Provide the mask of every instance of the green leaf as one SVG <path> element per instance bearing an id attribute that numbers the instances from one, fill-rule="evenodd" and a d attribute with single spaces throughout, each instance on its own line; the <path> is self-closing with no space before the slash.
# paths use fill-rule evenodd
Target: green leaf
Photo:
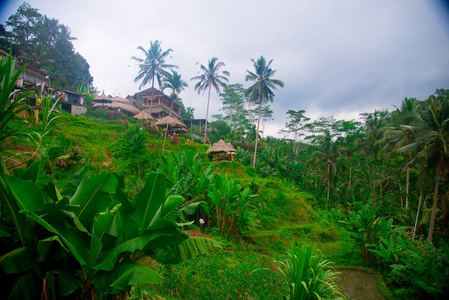
<path id="1" fill-rule="evenodd" d="M 151 225 L 154 221 L 154 217 L 158 211 L 165 201 L 165 193 L 167 185 L 166 179 L 164 175 L 159 173 L 151 173 L 147 178 L 146 182 L 143 188 L 140 192 L 135 198 L 135 202 L 137 206 L 136 214 L 133 217 L 137 219 L 138 225 L 139 233 L 143 233 L 144 229 Z"/>
<path id="2" fill-rule="evenodd" d="M 161 283 L 163 279 L 153 270 L 146 266 L 140 264 L 128 262 L 125 262 L 118 265 L 110 272 L 100 271 L 92 276 L 92 281 L 97 289 L 112 294 L 120 294 L 124 291 L 129 291 L 132 285 L 142 282 L 153 284 L 157 284 Z"/>
<path id="3" fill-rule="evenodd" d="M 29 180 L 35 183 L 39 186 L 44 186 L 50 182 L 52 182 L 52 178 L 44 173 L 45 164 L 43 160 L 39 160 L 41 161 L 36 161 L 32 163 L 29 167 L 25 169 L 21 169 L 19 168 L 13 169 L 13 174 L 16 178 L 24 180 Z"/>
<path id="4" fill-rule="evenodd" d="M 103 247 L 102 243 L 102 239 L 107 230 L 110 225 L 113 218 L 117 213 L 119 208 L 120 208 L 121 204 L 118 204 L 111 210 L 99 214 L 95 217 L 92 231 L 92 235 L 89 254 L 89 265 L 95 265 Z"/>
<path id="5" fill-rule="evenodd" d="M 39 216 L 32 212 L 27 212 L 28 217 L 34 220 L 47 230 L 59 236 L 75 258 L 82 265 L 87 265 L 87 261 L 88 253 L 86 246 L 86 240 L 79 231 L 73 228 L 67 228 L 64 223 L 51 224 Z"/>
<path id="6" fill-rule="evenodd" d="M 77 288 L 82 284 L 80 280 L 75 276 L 73 274 L 66 271 L 58 271 L 58 296 L 61 297 L 67 296 L 71 294 L 76 291 Z"/>
<path id="7" fill-rule="evenodd" d="M 32 256 L 32 250 L 26 247 L 22 247 L 11 251 L 7 253 L 0 257 L 0 263 L 5 273 L 13 274 L 14 273 L 21 273 L 31 269 L 35 264 L 34 259 L 30 256 Z"/>
<path id="8" fill-rule="evenodd" d="M 12 235 L 2 229 L 0 227 L 0 238 L 5 237 L 9 237 Z"/>
<path id="9" fill-rule="evenodd" d="M 9 299 L 17 299 L 26 300 L 37 299 L 38 293 L 35 285 L 33 271 L 29 271 L 23 274 L 17 279 L 12 287 L 9 297 Z"/>
<path id="10" fill-rule="evenodd" d="M 107 210 L 107 208 L 111 206 L 112 199 L 108 194 L 115 193 L 117 186 L 117 179 L 113 174 L 107 173 L 99 173 L 83 180 L 73 196 L 70 200 L 70 204 L 74 206 L 79 206 L 79 209 L 75 213 L 79 219 L 86 227 L 91 224 L 96 214 Z"/>
<path id="11" fill-rule="evenodd" d="M 140 264 L 124 265 L 120 267 L 126 269 L 111 285 L 111 286 L 124 291 L 129 291 L 133 284 L 142 283 L 142 282 L 152 284 L 158 284 L 162 282 L 162 277 L 160 277 L 158 273 L 146 266 Z"/>
<path id="12" fill-rule="evenodd" d="M 55 245 L 59 245 L 65 252 L 69 252 L 69 250 L 64 244 L 58 235 L 52 237 L 38 241 L 37 244 L 37 249 L 39 256 L 40 257 L 36 260 L 39 262 L 48 260 L 52 259 L 53 260 L 57 260 L 58 258 L 56 254 L 55 253 Z"/>
<path id="13" fill-rule="evenodd" d="M 9 209 L 9 213 L 13 222 L 15 230 L 18 236 L 22 246 L 25 246 L 29 240 L 28 236 L 29 230 L 27 229 L 26 220 L 25 216 L 19 212 L 20 210 L 19 206 L 14 197 L 10 187 L 7 181 L 9 176 L 0 173 L 0 201 L 1 201 L 7 205 L 5 206 Z"/>
<path id="14" fill-rule="evenodd" d="M 168 197 L 162 208 L 161 218 L 165 218 L 170 214 L 180 205 L 184 202 L 184 198 L 180 196 L 176 195 L 172 195 Z"/>
<path id="15" fill-rule="evenodd" d="M 35 212 L 41 210 L 45 202 L 43 196 L 40 190 L 37 185 L 33 182 L 29 180 L 22 180 L 14 177 L 6 176 L 5 175 L 4 180 L 9 184 L 11 193 L 21 210 L 27 210 Z"/>

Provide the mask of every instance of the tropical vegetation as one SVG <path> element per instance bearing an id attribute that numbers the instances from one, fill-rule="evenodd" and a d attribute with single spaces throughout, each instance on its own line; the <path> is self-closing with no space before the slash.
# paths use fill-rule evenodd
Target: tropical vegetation
<path id="1" fill-rule="evenodd" d="M 389 299 L 446 299 L 449 292 L 449 249 L 448 240 L 449 216 L 448 153 L 449 131 L 449 89 L 438 89 L 426 99 L 405 98 L 396 109 L 361 113 L 361 120 L 338 120 L 331 116 L 312 121 L 302 109 L 287 109 L 287 122 L 280 132 L 283 138 L 263 137 L 263 124 L 273 117 L 268 102 L 274 100 L 274 90 L 283 86 L 271 66 L 273 60 L 252 60 L 255 71 L 245 77 L 254 84 L 246 88 L 240 83 L 227 84 L 229 73 L 220 69 L 225 65 L 216 58 L 211 59 L 208 66 L 201 66 L 202 74 L 194 77 L 198 93 L 215 89 L 224 105 L 204 134 L 212 143 L 222 139 L 233 144 L 237 151 L 233 161 L 214 162 L 205 154 L 208 147 L 195 129 L 171 138 L 171 143 L 166 143 L 166 137 L 143 121 L 136 121 L 124 115 L 88 108 L 86 115 L 73 116 L 63 111 L 56 113 L 58 101 L 36 91 L 25 93 L 15 89 L 15 82 L 25 67 L 15 68 L 16 60 L 29 61 L 48 48 L 34 49 L 36 55 L 20 51 L 19 45 L 37 37 L 37 33 L 19 34 L 18 25 L 8 38 L 14 42 L 0 64 L 0 274 L 5 284 L 0 293 L 2 299 L 174 299 L 321 299 L 344 298 L 348 292 L 339 285 L 339 267 L 364 267 L 377 274 L 379 290 Z M 188 84 L 164 60 L 172 50 L 162 51 L 159 41 L 153 41 L 143 59 L 135 59 L 142 65 L 138 76 L 144 86 L 156 81 L 170 90 L 172 100 L 180 101 L 179 95 Z M 63 33 L 67 45 L 71 39 L 68 27 L 58 27 L 58 22 L 38 15 L 36 10 L 24 4 L 17 14 L 26 14 L 30 21 L 48 25 L 46 43 L 54 47 Z M 37 65 L 56 64 L 56 57 L 47 56 L 34 60 Z M 42 107 L 31 106 L 32 97 L 42 99 Z"/>

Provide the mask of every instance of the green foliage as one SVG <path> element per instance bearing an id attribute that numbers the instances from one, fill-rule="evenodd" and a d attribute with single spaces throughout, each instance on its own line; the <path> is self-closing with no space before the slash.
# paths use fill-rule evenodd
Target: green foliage
<path id="1" fill-rule="evenodd" d="M 24 99 L 30 94 L 19 94 L 17 90 L 15 90 L 15 84 L 22 72 L 24 71 L 25 67 L 20 68 L 15 72 L 15 62 L 10 55 L 0 58 L 0 79 L 1 77 L 0 86 L 0 154 L 10 145 L 6 143 L 6 139 L 14 136 L 19 133 L 8 125 L 13 121 L 17 114 L 21 111 L 25 110 L 27 108 L 23 105 Z"/>
<path id="2" fill-rule="evenodd" d="M 90 83 L 93 79 L 89 72 L 89 65 L 85 59 L 79 53 L 75 52 L 71 40 L 76 39 L 70 36 L 70 28 L 62 24 L 56 19 L 50 19 L 46 16 L 42 16 L 37 9 L 33 8 L 27 3 L 23 3 L 18 9 L 16 13 L 10 16 L 5 23 L 7 27 L 10 31 L 6 33 L 7 43 L 1 46 L 12 45 L 14 50 L 16 48 L 18 53 L 13 53 L 20 60 L 40 69 L 45 69 L 57 80 L 52 82 L 52 86 L 58 86 L 66 88 L 70 87 L 75 89 L 86 82 Z"/>
<path id="3" fill-rule="evenodd" d="M 337 273 L 332 267 L 332 263 L 319 256 L 316 252 L 316 246 L 314 246 L 300 244 L 287 252 L 287 257 L 286 261 L 280 261 L 279 269 L 286 294 L 285 299 L 292 299 L 296 300 L 303 299 L 327 299 L 341 297 L 342 295 L 339 287 L 335 281 Z"/>
<path id="4" fill-rule="evenodd" d="M 253 252 L 241 252 L 217 251 L 212 255 L 196 259 L 192 259 L 185 263 L 170 267 L 161 267 L 164 280 L 160 286 L 154 288 L 165 295 L 179 297 L 183 299 L 246 299 L 250 298 L 259 299 L 278 299 L 282 298 L 280 281 L 275 262 L 269 257 Z"/>
<path id="5" fill-rule="evenodd" d="M 43 174 L 41 164 L 36 162 L 27 169 L 14 171 L 14 177 L 0 174 L 0 189 L 1 201 L 8 205 L 7 215 L 2 215 L 2 227 L 6 233 L 0 238 L 10 246 L 2 249 L 0 260 L 3 272 L 10 274 L 14 284 L 9 285 L 9 289 L 2 289 L 3 296 L 33 298 L 41 292 L 60 297 L 75 293 L 92 297 L 110 294 L 121 294 L 130 290 L 132 285 L 139 282 L 158 283 L 163 279 L 153 270 L 137 262 L 145 256 L 150 256 L 164 263 L 177 263 L 196 255 L 210 252 L 212 246 L 218 246 L 203 239 L 187 240 L 188 236 L 180 230 L 175 220 L 177 216 L 176 209 L 183 201 L 182 197 L 172 195 L 166 198 L 166 180 L 163 175 L 155 173 L 149 175 L 143 188 L 133 201 L 128 200 L 123 192 L 123 180 L 110 173 L 100 173 L 87 178 L 83 178 L 84 171 L 77 172 L 61 194 L 56 190 L 51 178 Z M 42 286 L 43 280 L 49 283 Z"/>
<path id="6" fill-rule="evenodd" d="M 446 278 L 449 267 L 448 254 L 449 249 L 446 242 L 442 241 L 442 246 L 438 249 L 431 243 L 411 239 L 410 235 L 404 232 L 403 228 L 393 226 L 393 219 L 387 219 L 383 217 L 376 217 L 379 211 L 374 207 L 366 205 L 360 207 L 358 211 L 353 211 L 345 223 L 351 226 L 350 233 L 360 248 L 363 259 L 383 272 L 389 284 L 395 288 L 395 295 L 406 298 L 412 296 L 423 298 L 431 296 L 437 298 L 447 293 L 449 289 Z"/>

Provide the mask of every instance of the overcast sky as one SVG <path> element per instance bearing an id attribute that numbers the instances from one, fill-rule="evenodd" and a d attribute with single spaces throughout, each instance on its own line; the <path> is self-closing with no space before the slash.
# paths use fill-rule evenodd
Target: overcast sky
<path id="1" fill-rule="evenodd" d="M 284 81 L 285 87 L 276 91 L 272 106 L 275 120 L 265 125 L 265 134 L 274 135 L 285 126 L 287 109 L 306 110 L 306 115 L 315 119 L 332 115 L 337 119 L 357 119 L 360 112 L 372 112 L 376 109 L 394 109 L 393 105 L 399 105 L 404 97 L 415 97 L 422 100 L 435 92 L 436 88 L 449 88 L 449 13 L 442 1 L 423 0 L 351 1 L 265 1 L 261 0 L 215 1 L 83 0 L 31 0 L 27 2 L 42 14 L 58 20 L 72 29 L 72 35 L 78 39 L 73 42 L 76 49 L 89 63 L 95 86 L 105 93 L 124 97 L 138 93 L 140 83 L 133 82 L 139 70 L 132 56 L 143 57 L 137 46 L 149 49 L 150 41 L 161 40 L 163 50 L 174 49 L 168 63 L 180 66 L 178 71 L 190 85 L 180 96 L 186 106 L 195 107 L 195 118 L 205 118 L 208 94 L 198 95 L 190 78 L 198 74 L 200 64 L 205 64 L 214 56 L 226 64 L 225 70 L 230 72 L 230 83 L 242 83 L 247 88 L 251 82 L 245 82 L 246 70 L 254 71 L 250 59 L 257 59 L 262 55 L 267 59 L 273 59 L 272 67 L 276 70 L 275 78 Z M 0 18 L 2 24 L 24 1 L 7 1 L 2 3 Z M 210 115 L 220 112 L 221 104 L 218 95 L 212 94 Z"/>

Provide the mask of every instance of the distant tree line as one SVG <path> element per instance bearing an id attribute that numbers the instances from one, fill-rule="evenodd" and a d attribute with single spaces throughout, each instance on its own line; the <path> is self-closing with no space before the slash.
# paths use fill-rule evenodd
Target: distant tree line
<path id="1" fill-rule="evenodd" d="M 5 24 L 0 24 L 0 49 L 12 54 L 21 62 L 37 68 L 47 70 L 52 79 L 52 84 L 64 88 L 71 88 L 75 89 L 85 87 L 91 84 L 93 79 L 89 71 L 89 65 L 83 56 L 75 51 L 72 41 L 77 38 L 71 36 L 71 31 L 69 27 L 59 22 L 59 20 L 54 18 L 49 18 L 45 15 L 39 14 L 38 9 L 32 8 L 28 3 L 24 3 L 18 8 L 17 12 L 9 17 Z"/>

